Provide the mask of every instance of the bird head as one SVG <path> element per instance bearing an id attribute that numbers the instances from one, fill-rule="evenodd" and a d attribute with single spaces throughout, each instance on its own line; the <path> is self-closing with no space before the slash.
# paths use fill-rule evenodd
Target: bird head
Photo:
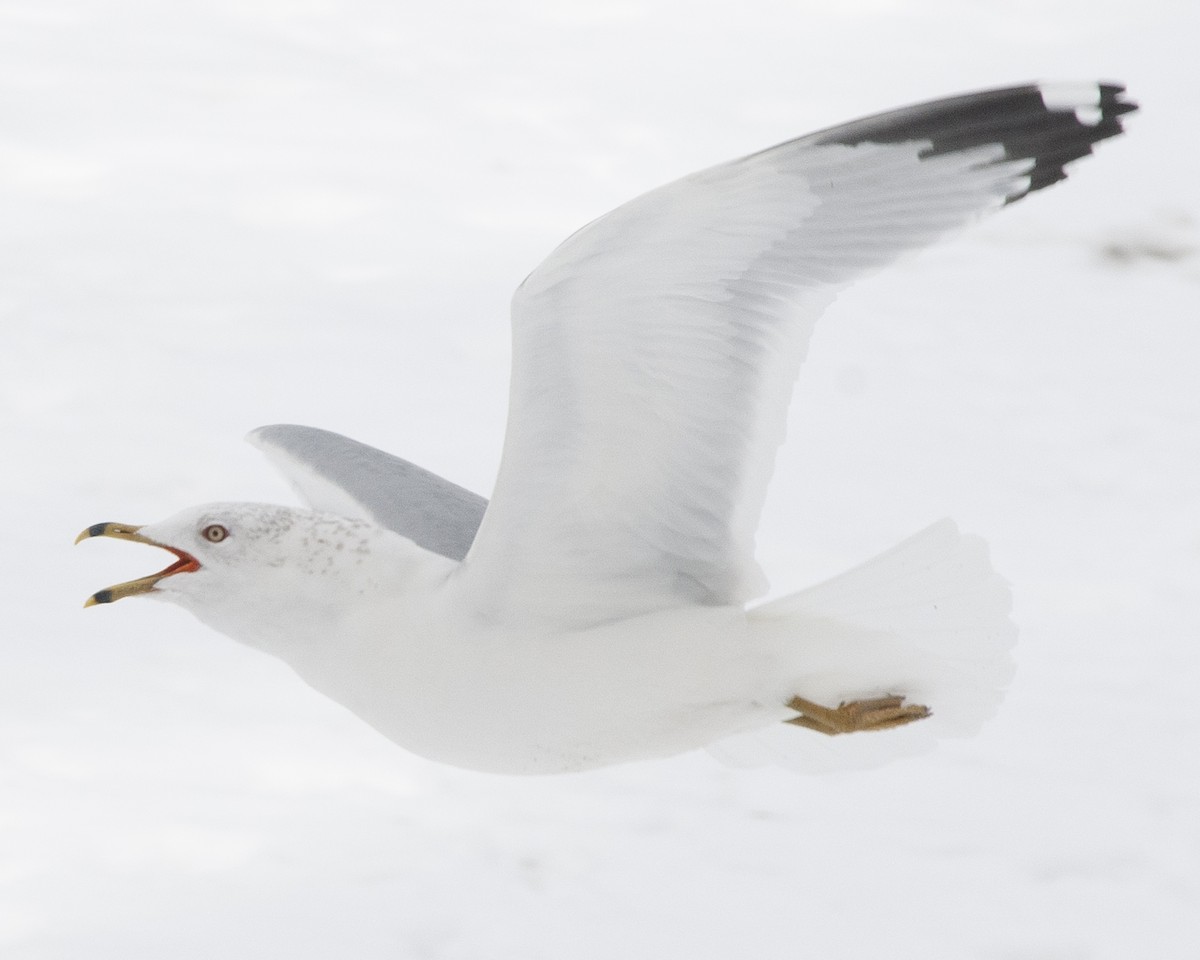
<path id="1" fill-rule="evenodd" d="M 102 536 L 155 546 L 173 554 L 176 560 L 156 573 L 97 591 L 84 606 L 107 604 L 131 596 L 146 596 L 176 602 L 213 627 L 250 645 L 270 648 L 286 637 L 311 634 L 323 626 L 331 626 L 348 601 L 368 599 L 395 581 L 395 543 L 403 539 L 366 521 L 331 514 L 256 503 L 216 503 L 189 508 L 153 525 L 138 526 L 120 523 L 98 523 L 81 532 L 76 542 Z"/>

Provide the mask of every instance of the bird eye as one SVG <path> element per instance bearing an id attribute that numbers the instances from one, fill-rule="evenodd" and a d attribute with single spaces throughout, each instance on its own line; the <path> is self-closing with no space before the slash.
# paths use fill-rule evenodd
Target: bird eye
<path id="1" fill-rule="evenodd" d="M 220 542 L 227 538 L 229 531 L 225 526 L 218 524 L 211 524 L 202 529 L 202 536 L 208 541 L 214 543 Z"/>

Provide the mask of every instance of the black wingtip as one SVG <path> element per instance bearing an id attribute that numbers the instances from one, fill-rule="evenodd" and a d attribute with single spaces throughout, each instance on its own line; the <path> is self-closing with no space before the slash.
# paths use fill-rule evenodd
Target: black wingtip
<path id="1" fill-rule="evenodd" d="M 1100 93 L 1100 108 L 1103 115 L 1115 117 L 1136 111 L 1140 106 L 1134 101 L 1121 99 L 1127 90 L 1123 84 L 1102 82 L 1098 85 Z"/>
<path id="2" fill-rule="evenodd" d="M 1009 203 L 1066 178 L 1066 165 L 1091 153 L 1094 144 L 1123 133 L 1122 117 L 1138 109 L 1138 105 L 1125 97 L 1125 86 L 1108 81 L 1070 84 L 1038 83 L 973 93 L 920 104 L 869 117 L 812 135 L 815 142 L 844 144 L 924 142 L 928 144 L 920 155 L 930 157 L 990 146 L 1001 146 L 1006 160 L 1032 160 L 1026 184 L 1007 198 Z"/>

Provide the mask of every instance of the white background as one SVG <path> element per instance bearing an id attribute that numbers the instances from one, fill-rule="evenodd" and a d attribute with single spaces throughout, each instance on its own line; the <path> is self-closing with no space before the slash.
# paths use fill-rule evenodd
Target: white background
<path id="1" fill-rule="evenodd" d="M 1192 960 L 1200 934 L 1200 275 L 1197 5 L 1187 0 L 967 3 L 936 0 L 665 2 L 380 3 L 369 0 L 17 0 L 0 4 L 0 520 L 0 954 L 13 960 L 263 958 L 600 958 L 881 957 L 930 960 Z M 621 201 L 674 177 L 831 123 L 920 99 L 1039 78 L 1125 80 L 1143 108 L 1124 136 L 1074 168 L 1071 180 L 845 294 L 817 328 L 759 539 L 761 560 L 780 594 L 841 570 L 947 513 L 987 538 L 1016 595 L 1019 673 L 1001 715 L 976 739 L 870 773 L 821 778 L 724 768 L 703 754 L 561 778 L 515 779 L 459 772 L 408 756 L 264 657 L 206 630 L 177 608 L 139 601 L 82 611 L 92 590 L 154 570 L 160 556 L 120 543 L 70 544 L 93 521 L 151 522 L 195 501 L 292 498 L 241 436 L 260 423 L 297 422 L 333 429 L 393 451 L 487 494 L 503 437 L 510 291 L 561 237 Z"/>

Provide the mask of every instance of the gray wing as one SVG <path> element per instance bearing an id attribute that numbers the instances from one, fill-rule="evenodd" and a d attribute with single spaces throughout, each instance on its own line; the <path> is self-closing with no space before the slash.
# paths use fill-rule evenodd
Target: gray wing
<path id="1" fill-rule="evenodd" d="M 462 560 L 471 546 L 487 505 L 486 499 L 408 461 L 332 432 L 298 425 L 270 425 L 253 430 L 245 439 L 264 452 L 306 503 L 315 509 L 366 519 L 409 538 L 423 548 L 455 560 Z"/>
<path id="2" fill-rule="evenodd" d="M 835 127 L 684 178 L 636 199 L 585 226 L 559 246 L 524 282 L 512 301 L 513 365 L 507 435 L 492 501 L 459 578 L 475 607 L 494 616 L 577 624 L 597 623 L 690 605 L 742 604 L 766 589 L 754 556 L 754 535 L 796 376 L 816 319 L 842 288 L 993 210 L 1065 177 L 1064 166 L 1090 153 L 1093 144 L 1121 132 L 1120 116 L 1134 109 L 1114 84 L 1021 86 L 945 99 Z"/>

